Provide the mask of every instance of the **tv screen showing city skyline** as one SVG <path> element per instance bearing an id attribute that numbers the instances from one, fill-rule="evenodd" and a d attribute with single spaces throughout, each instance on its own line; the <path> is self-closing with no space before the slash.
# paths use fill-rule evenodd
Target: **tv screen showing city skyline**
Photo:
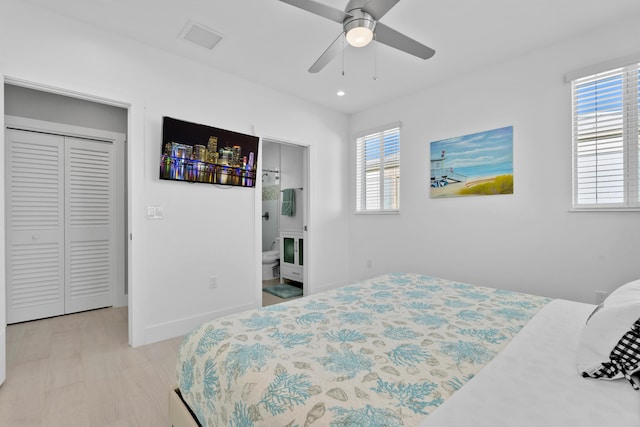
<path id="1" fill-rule="evenodd" d="M 245 187 L 255 187 L 259 138 L 254 136 L 181 120 L 163 116 L 162 142 L 159 178 L 165 180 L 181 181 Z"/>

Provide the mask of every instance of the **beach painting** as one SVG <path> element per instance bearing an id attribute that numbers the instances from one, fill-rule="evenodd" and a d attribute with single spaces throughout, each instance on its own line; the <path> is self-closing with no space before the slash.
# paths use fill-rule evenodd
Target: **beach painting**
<path id="1" fill-rule="evenodd" d="M 430 143 L 430 198 L 439 198 L 507 194 L 513 194 L 513 125 L 502 128 L 436 141 Z"/>

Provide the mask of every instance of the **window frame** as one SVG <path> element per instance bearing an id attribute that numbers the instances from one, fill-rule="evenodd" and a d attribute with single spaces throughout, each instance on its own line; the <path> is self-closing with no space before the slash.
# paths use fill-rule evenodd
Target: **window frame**
<path id="1" fill-rule="evenodd" d="M 395 122 L 390 124 L 358 133 L 353 136 L 354 145 L 355 171 L 355 197 L 354 210 L 356 215 L 379 215 L 398 214 L 400 211 L 400 187 L 401 165 L 401 122 Z M 379 205 L 375 208 L 367 208 L 367 193 L 366 189 L 367 181 L 363 175 L 367 171 L 367 167 L 361 163 L 367 161 L 364 154 L 360 155 L 362 149 L 360 145 L 365 143 L 366 139 L 374 138 L 378 135 L 380 153 L 384 153 L 385 145 L 385 141 L 384 134 L 393 131 L 397 134 L 397 142 L 393 146 L 398 148 L 396 153 L 392 153 L 393 158 L 385 161 L 385 155 L 381 156 L 382 161 L 382 165 L 378 166 L 378 174 L 377 185 L 379 189 Z M 392 208 L 384 208 L 385 200 L 385 171 L 390 163 L 397 163 L 391 166 L 397 169 L 395 189 L 394 191 L 395 195 L 396 206 Z"/>
<path id="2" fill-rule="evenodd" d="M 640 171 L 639 167 L 640 147 L 640 119 L 639 115 L 640 89 L 640 54 L 594 65 L 565 75 L 565 81 L 571 85 L 572 167 L 572 206 L 570 210 L 574 212 L 617 211 L 640 211 Z M 621 111 L 619 113 L 622 123 L 617 131 L 622 141 L 621 154 L 622 160 L 618 162 L 622 168 L 622 179 L 616 182 L 622 185 L 622 202 L 606 203 L 602 202 L 588 203 L 579 203 L 579 188 L 580 180 L 578 166 L 578 149 L 585 146 L 584 138 L 580 147 L 579 135 L 584 137 L 584 133 L 579 132 L 578 125 L 585 117 L 578 114 L 578 87 L 585 84 L 587 80 L 594 82 L 604 81 L 611 78 L 617 74 L 621 76 L 620 95 Z M 594 138 L 598 140 L 607 140 L 596 135 Z"/>

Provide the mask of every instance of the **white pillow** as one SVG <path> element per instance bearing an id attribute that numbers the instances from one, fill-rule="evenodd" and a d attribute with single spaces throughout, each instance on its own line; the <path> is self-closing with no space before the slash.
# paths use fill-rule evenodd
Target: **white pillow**
<path id="1" fill-rule="evenodd" d="M 635 280 L 620 287 L 611 293 L 594 311 L 589 317 L 580 335 L 577 354 L 577 367 L 580 374 L 584 376 L 606 379 L 626 378 L 630 380 L 630 375 L 639 370 L 640 348 L 640 280 Z M 611 359 L 617 359 L 617 367 L 615 361 Z"/>

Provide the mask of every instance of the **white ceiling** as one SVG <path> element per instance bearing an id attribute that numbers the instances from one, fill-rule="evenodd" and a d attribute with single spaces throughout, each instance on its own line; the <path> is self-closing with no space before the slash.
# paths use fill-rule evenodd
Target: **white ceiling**
<path id="1" fill-rule="evenodd" d="M 444 80 L 594 30 L 618 19 L 640 14 L 640 0 L 402 0 L 380 21 L 437 51 L 435 56 L 425 61 L 375 42 L 362 49 L 348 47 L 344 55 L 344 77 L 342 73 L 342 58 L 338 57 L 317 75 L 306 71 L 341 31 L 341 25 L 276 0 L 22 0 L 28 3 L 39 6 L 172 53 L 345 113 L 354 113 L 385 101 L 428 87 Z M 177 37 L 190 20 L 213 29 L 225 37 L 211 52 Z M 343 10 L 348 0 L 317 0 Z M 339 88 L 347 93 L 344 97 L 335 96 Z M 378 78 L 374 80 L 376 65 Z"/>

